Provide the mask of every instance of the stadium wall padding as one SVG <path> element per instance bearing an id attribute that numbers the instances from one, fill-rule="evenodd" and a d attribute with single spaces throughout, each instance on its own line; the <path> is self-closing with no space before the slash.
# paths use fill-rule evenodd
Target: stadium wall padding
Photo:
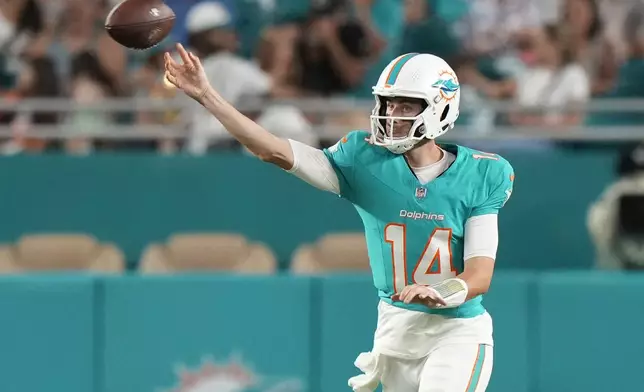
<path id="1" fill-rule="evenodd" d="M 336 196 L 313 188 L 279 169 L 242 154 L 223 153 L 208 157 L 137 155 L 103 155 L 83 157 L 57 156 L 18 156 L 1 158 L 0 183 L 2 187 L 0 194 L 0 242 L 14 241 L 24 233 L 55 231 L 80 231 L 92 233 L 100 240 L 114 242 L 123 249 L 132 266 L 137 263 L 144 248 L 148 243 L 163 241 L 172 233 L 180 231 L 235 231 L 244 233 L 253 240 L 262 241 L 274 249 L 283 266 L 287 265 L 295 248 L 305 242 L 310 242 L 331 231 L 362 231 L 362 224 L 353 206 Z M 594 256 L 585 224 L 587 208 L 614 178 L 615 153 L 608 151 L 562 151 L 511 151 L 502 154 L 514 165 L 516 176 L 514 194 L 500 215 L 501 245 L 499 252 L 499 268 L 539 269 L 553 268 L 572 269 L 589 267 Z"/>
<path id="2" fill-rule="evenodd" d="M 352 363 L 360 352 L 370 350 L 376 318 L 376 293 L 369 276 L 348 275 L 313 278 L 281 276 L 273 277 L 250 277 L 228 276 L 98 277 L 65 274 L 0 277 L 0 391 L 7 392 L 129 392 L 190 391 L 197 381 L 210 383 L 206 391 L 349 392 L 347 378 L 358 373 Z M 484 302 L 494 319 L 495 337 L 494 373 L 489 392 L 552 392 L 577 391 L 594 392 L 640 390 L 644 340 L 640 338 L 644 325 L 644 275 L 580 272 L 535 273 L 499 272 Z"/>

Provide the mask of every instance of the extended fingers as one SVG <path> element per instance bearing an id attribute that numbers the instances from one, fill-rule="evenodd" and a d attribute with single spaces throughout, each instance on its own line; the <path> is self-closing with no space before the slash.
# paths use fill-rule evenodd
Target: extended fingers
<path id="1" fill-rule="evenodd" d="M 201 64 L 200 60 L 193 52 L 189 52 L 189 56 L 196 68 L 202 67 L 201 66 Z"/>
<path id="2" fill-rule="evenodd" d="M 404 287 L 402 291 L 399 292 L 392 295 L 391 299 L 394 301 L 402 301 L 406 303 L 410 303 L 408 301 L 412 299 L 416 295 L 412 293 L 416 287 L 419 287 L 416 285 L 409 285 Z"/>
<path id="3" fill-rule="evenodd" d="M 423 304 L 430 307 L 443 306 L 447 305 L 445 301 L 436 290 L 427 286 L 414 284 L 404 287 L 402 291 L 391 296 L 392 301 L 401 301 L 407 304 L 414 303 L 414 302 Z"/>
<path id="4" fill-rule="evenodd" d="M 178 88 L 180 88 L 179 82 L 178 81 L 175 76 L 170 73 L 171 72 L 166 71 L 165 74 L 165 78 L 173 85 Z"/>
<path id="5" fill-rule="evenodd" d="M 178 71 L 181 69 L 182 65 L 178 64 L 170 54 L 166 52 L 164 56 L 164 63 L 166 71 Z"/>
<path id="6" fill-rule="evenodd" d="M 423 293 L 419 295 L 419 299 L 420 298 L 426 301 L 430 301 L 429 305 L 446 305 L 446 301 L 442 298 L 438 292 L 431 288 L 426 288 L 426 289 Z"/>
<path id="7" fill-rule="evenodd" d="M 410 286 L 405 286 L 402 291 L 395 293 L 391 296 L 391 300 L 396 302 L 399 301 L 403 301 L 403 297 L 409 289 Z"/>
<path id="8" fill-rule="evenodd" d="M 408 285 L 400 292 L 391 297 L 393 301 L 401 301 L 407 304 L 415 302 L 419 303 L 423 303 L 430 307 L 438 305 L 446 305 L 446 303 L 439 293 L 430 287 L 422 285 Z"/>
<path id="9" fill-rule="evenodd" d="M 181 44 L 177 44 L 176 47 L 181 59 L 182 64 L 179 64 L 167 51 L 164 55 L 165 70 L 171 73 L 185 70 L 192 71 L 197 70 L 201 68 L 201 63 L 198 57 L 191 52 L 187 52 Z"/>
<path id="10" fill-rule="evenodd" d="M 183 62 L 183 64 L 190 68 L 195 68 L 196 66 L 192 59 L 188 53 L 185 49 L 182 44 L 178 43 L 176 46 L 179 54 Z"/>
<path id="11" fill-rule="evenodd" d="M 416 296 L 415 292 L 416 292 L 418 286 L 416 285 L 408 285 L 403 288 L 403 290 L 398 293 L 397 293 L 392 296 L 392 300 L 397 301 L 402 301 L 406 303 L 409 303 Z"/>
<path id="12" fill-rule="evenodd" d="M 413 285 L 407 285 L 409 286 L 405 286 L 401 292 L 399 294 L 399 300 L 405 302 L 410 293 L 415 286 Z"/>
<path id="13" fill-rule="evenodd" d="M 174 60 L 170 55 L 169 53 L 165 53 L 164 58 L 164 62 L 165 74 L 168 75 L 176 75 L 178 72 L 178 68 L 180 67 Z"/>
<path id="14" fill-rule="evenodd" d="M 418 285 L 412 285 L 414 286 L 409 286 L 410 288 L 402 299 L 404 302 L 408 304 L 412 302 L 418 297 L 418 298 L 422 298 L 421 296 L 425 293 L 426 289 L 425 287 Z"/>

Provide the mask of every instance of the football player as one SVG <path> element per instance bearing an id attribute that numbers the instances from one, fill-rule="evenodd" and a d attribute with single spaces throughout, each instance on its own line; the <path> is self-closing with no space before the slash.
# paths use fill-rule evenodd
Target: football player
<path id="1" fill-rule="evenodd" d="M 232 107 L 211 87 L 196 56 L 178 45 L 181 62 L 176 62 L 166 53 L 166 76 L 170 82 L 208 109 L 236 139 L 262 160 L 276 165 L 316 187 L 335 193 L 353 203 L 363 221 L 374 283 L 379 292 L 378 319 L 372 351 L 360 354 L 355 365 L 364 372 L 348 381 L 354 391 L 374 391 L 380 382 L 385 392 L 485 392 L 491 374 L 493 357 L 492 319 L 481 302 L 492 278 L 498 242 L 497 214 L 512 194 L 514 174 L 511 165 L 500 156 L 449 144 L 437 144 L 435 139 L 452 129 L 459 114 L 460 87 L 457 76 L 445 61 L 433 55 L 412 53 L 397 57 L 385 68 L 373 89 L 375 104 L 371 117 L 371 132 L 352 131 L 332 147 L 324 150 L 274 136 Z"/>

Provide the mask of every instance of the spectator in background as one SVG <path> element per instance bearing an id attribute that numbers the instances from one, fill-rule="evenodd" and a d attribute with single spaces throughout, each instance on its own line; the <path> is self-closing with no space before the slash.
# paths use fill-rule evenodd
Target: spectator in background
<path id="1" fill-rule="evenodd" d="M 12 100 L 36 98 L 55 98 L 60 97 L 62 93 L 54 62 L 46 56 L 27 60 L 24 66 L 12 95 Z M 4 121 L 10 121 L 14 138 L 2 147 L 3 153 L 15 153 L 23 151 L 42 151 L 47 145 L 45 140 L 25 136 L 34 126 L 42 125 L 49 126 L 57 125 L 61 114 L 54 112 L 41 112 L 19 111 L 18 113 L 5 116 Z"/>
<path id="2" fill-rule="evenodd" d="M 176 90 L 164 77 L 164 62 L 163 58 L 164 52 L 170 48 L 169 44 L 167 40 L 157 46 L 146 51 L 148 55 L 141 67 L 135 73 L 133 78 L 134 90 L 134 95 L 138 97 L 150 98 L 156 100 L 173 99 L 177 97 Z M 138 111 L 136 122 L 143 125 L 159 125 L 178 126 L 181 116 L 180 110 L 165 110 L 161 111 Z M 158 151 L 165 153 L 172 153 L 176 151 L 178 146 L 174 139 L 162 139 L 158 144 Z"/>
<path id="3" fill-rule="evenodd" d="M 126 78 L 127 53 L 124 48 L 109 37 L 104 28 L 104 20 L 111 4 L 109 0 L 67 0 L 64 7 L 59 11 L 59 17 L 54 25 L 49 28 L 48 33 L 47 49 L 49 54 L 56 62 L 64 83 L 69 84 L 72 78 L 72 63 L 77 55 L 90 51 L 94 53 L 101 68 L 114 83 L 120 95 L 128 89 Z"/>
<path id="4" fill-rule="evenodd" d="M 560 31 L 558 27 L 553 25 L 545 27 L 544 34 L 534 34 L 529 39 L 522 41 L 522 57 L 527 67 L 526 71 L 518 77 L 511 80 L 499 82 L 484 82 L 477 86 L 492 98 L 512 98 L 526 110 L 510 115 L 510 122 L 517 125 L 538 126 L 552 126 L 577 125 L 581 123 L 582 118 L 579 112 L 571 109 L 576 106 L 586 103 L 590 97 L 590 82 L 585 70 L 577 60 L 575 56 L 575 51 L 570 42 Z"/>
<path id="5" fill-rule="evenodd" d="M 516 36 L 526 34 L 542 28 L 542 19 L 537 5 L 538 0 L 470 0 L 468 13 L 459 23 L 457 29 L 459 37 L 469 52 L 478 55 L 495 53 L 499 54 L 512 47 Z"/>
<path id="6" fill-rule="evenodd" d="M 372 99 L 372 86 L 388 63 L 399 54 L 401 41 L 404 29 L 404 6 L 402 0 L 353 0 L 353 6 L 355 18 L 365 29 L 368 39 L 370 50 L 367 68 L 358 86 L 352 89 L 350 95 L 354 97 Z"/>
<path id="7" fill-rule="evenodd" d="M 30 52 L 33 40 L 43 32 L 44 26 L 44 20 L 41 8 L 36 0 L 0 0 L 0 87 L 10 87 L 14 81 L 15 76 L 21 72 L 21 66 L 20 58 L 25 54 Z M 30 57 L 38 57 L 38 55 L 33 55 Z"/>
<path id="8" fill-rule="evenodd" d="M 12 44 L 12 40 L 15 36 L 16 32 L 16 28 L 22 10 L 26 1 L 24 0 L 20 1 L 2 0 L 0 2 L 0 47 L 2 47 L 4 52 L 8 46 Z"/>
<path id="9" fill-rule="evenodd" d="M 638 3 L 631 6 L 623 23 L 621 40 L 624 46 L 625 60 L 619 67 L 615 82 L 610 90 L 603 94 L 602 98 L 615 98 L 640 99 L 644 98 L 644 4 Z M 590 125 L 599 125 L 620 126 L 633 125 L 640 126 L 644 121 L 644 114 L 640 111 L 628 112 L 623 111 L 619 112 L 592 112 L 586 122 Z"/>
<path id="10" fill-rule="evenodd" d="M 329 0 L 318 2 L 313 4 L 310 17 L 300 28 L 300 35 L 295 47 L 297 75 L 298 84 L 306 94 L 314 95 L 329 96 L 345 93 L 362 82 L 367 67 L 370 54 L 370 44 L 366 30 L 360 22 L 349 17 L 348 4 L 343 0 Z"/>
<path id="11" fill-rule="evenodd" d="M 386 42 L 375 29 L 371 12 L 387 10 L 388 0 L 377 0 L 372 4 L 372 0 L 323 0 L 312 3 L 308 13 L 302 21 L 286 23 L 267 29 L 264 34 L 264 52 L 269 54 L 264 58 L 263 65 L 277 83 L 294 87 L 299 96 L 347 96 L 356 95 L 371 98 L 371 88 L 382 69 L 377 69 L 377 74 L 369 76 L 372 68 L 383 52 Z M 327 129 L 358 128 L 368 126 L 368 118 L 363 111 L 350 111 L 339 114 L 327 115 L 323 121 Z M 398 21 L 393 13 L 387 15 L 387 27 L 402 23 L 402 18 Z M 397 55 L 398 46 L 389 52 L 393 56 Z M 385 59 L 388 64 L 390 57 Z M 328 137 L 335 138 L 335 134 Z"/>
<path id="12" fill-rule="evenodd" d="M 176 18 L 176 23 L 172 32 L 173 37 L 176 41 L 184 44 L 188 44 L 188 38 L 189 32 L 187 28 L 187 19 L 191 8 L 202 2 L 206 2 L 210 0 L 163 0 L 175 12 Z M 218 0 L 229 12 L 233 20 L 237 20 L 237 12 L 236 7 L 238 2 L 235 0 Z M 249 1 L 248 0 L 244 0 L 243 2 Z"/>
<path id="13" fill-rule="evenodd" d="M 223 3 L 216 1 L 199 2 L 189 10 L 186 22 L 189 46 L 200 56 L 203 67 L 212 85 L 217 89 L 224 99 L 234 105 L 239 105 L 242 98 L 256 98 L 268 96 L 279 97 L 289 94 L 289 88 L 273 80 L 253 62 L 235 54 L 238 44 L 234 21 L 231 14 Z M 195 111 L 192 119 L 191 134 L 187 146 L 189 152 L 199 154 L 207 152 L 210 147 L 228 147 L 237 145 L 216 118 L 201 106 L 195 105 Z"/>
<path id="14" fill-rule="evenodd" d="M 308 18 L 301 23 L 295 23 L 272 27 L 264 33 L 270 49 L 268 51 L 275 54 L 268 62 L 269 72 L 277 82 L 296 86 L 299 95 L 308 96 L 331 96 L 346 93 L 361 83 L 368 65 L 371 49 L 367 31 L 360 22 L 349 17 L 349 3 L 344 0 L 328 0 L 313 3 Z"/>
<path id="15" fill-rule="evenodd" d="M 534 37 L 542 33 L 543 20 L 537 3 L 542 0 L 470 0 L 468 4 L 468 10 L 464 15 L 455 25 L 455 31 L 467 56 L 462 68 L 460 80 L 464 84 L 468 84 L 478 87 L 482 84 L 511 84 L 526 71 L 526 65 L 521 57 L 519 45 L 526 41 L 532 41 Z M 475 102 L 483 97 L 477 96 Z"/>
<path id="16" fill-rule="evenodd" d="M 277 5 L 275 0 L 244 0 L 240 1 L 236 0 L 217 0 L 225 6 L 234 21 L 237 28 L 237 34 L 240 41 L 240 46 L 237 53 L 246 58 L 252 58 L 256 51 L 255 43 L 265 24 L 272 18 L 274 9 Z M 188 33 L 186 26 L 186 20 L 190 9 L 198 3 L 211 0 L 165 0 L 165 3 L 172 8 L 175 13 L 177 22 L 176 22 L 172 32 L 172 36 L 175 41 L 187 45 Z"/>
<path id="17" fill-rule="evenodd" d="M 590 77 L 592 95 L 602 94 L 611 89 L 615 81 L 618 63 L 615 50 L 603 34 L 603 28 L 600 18 L 597 0 L 565 0 L 563 16 L 561 26 L 564 30 L 571 46 L 576 52 L 576 56 Z"/>
<path id="18" fill-rule="evenodd" d="M 405 0 L 405 28 L 401 46 L 400 54 L 417 52 L 422 53 L 430 53 L 438 56 L 444 59 L 453 67 L 461 50 L 461 44 L 452 32 L 450 26 L 434 13 L 428 0 Z"/>
<path id="19" fill-rule="evenodd" d="M 170 45 L 167 43 L 159 45 L 146 51 L 148 55 L 139 69 L 134 74 L 132 79 L 134 96 L 139 97 L 145 97 L 155 99 L 169 99 L 176 97 L 176 92 L 167 81 L 164 76 L 164 62 L 163 57 L 165 51 L 170 50 Z M 179 116 L 178 111 L 167 111 L 157 112 L 139 111 L 136 123 L 145 124 L 165 124 L 170 125 L 176 123 Z"/>
<path id="20" fill-rule="evenodd" d="M 103 66 L 96 55 L 90 51 L 84 51 L 77 54 L 72 60 L 70 74 L 71 78 L 70 91 L 70 97 L 73 101 L 83 104 L 97 104 L 103 100 L 117 96 L 119 88 L 117 83 Z M 108 128 L 108 125 L 114 123 L 114 115 L 99 109 L 78 109 L 68 115 L 66 122 L 66 130 L 70 136 L 65 145 L 67 151 L 76 154 L 85 154 L 91 152 L 93 145 L 92 137 Z"/>
<path id="21" fill-rule="evenodd" d="M 550 126 L 579 125 L 583 119 L 579 110 L 572 109 L 586 103 L 590 97 L 590 81 L 588 75 L 582 65 L 577 60 L 575 47 L 565 34 L 561 32 L 558 26 L 547 26 L 543 35 L 536 36 L 526 54 L 529 66 L 525 74 L 516 81 L 515 100 L 526 109 L 541 108 L 546 112 L 537 114 L 523 113 L 516 113 L 511 116 L 511 123 L 519 125 L 539 125 Z"/>
<path id="22" fill-rule="evenodd" d="M 238 46 L 233 16 L 225 4 L 217 1 L 208 1 L 195 4 L 188 12 L 186 19 L 187 38 L 189 47 L 200 57 L 205 71 L 212 83 L 221 93 L 224 98 L 232 104 L 237 104 L 243 95 L 258 96 L 267 94 L 270 90 L 271 85 L 270 80 L 261 70 L 252 63 L 234 54 Z M 194 106 L 195 111 L 192 120 L 191 134 L 187 147 L 189 152 L 199 154 L 207 152 L 210 147 L 229 147 L 235 144 L 223 127 L 211 114 L 202 107 Z"/>
<path id="23" fill-rule="evenodd" d="M 602 38 L 609 42 L 611 46 L 618 64 L 625 60 L 627 49 L 627 45 L 624 41 L 624 29 L 625 21 L 632 12 L 634 8 L 643 2 L 640 0 L 595 0 L 598 4 L 598 13 L 600 17 L 602 28 Z"/>

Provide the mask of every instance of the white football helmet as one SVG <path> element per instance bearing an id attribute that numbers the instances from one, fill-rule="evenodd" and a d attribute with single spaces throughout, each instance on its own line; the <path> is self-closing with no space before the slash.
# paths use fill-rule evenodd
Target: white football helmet
<path id="1" fill-rule="evenodd" d="M 459 114 L 460 92 L 460 86 L 454 70 L 442 58 L 429 54 L 409 53 L 400 56 L 390 62 L 381 74 L 377 84 L 372 88 L 376 103 L 371 116 L 371 143 L 385 147 L 394 153 L 399 154 L 407 152 L 423 139 L 434 139 L 452 129 Z M 387 116 L 387 110 L 386 99 L 394 97 L 414 98 L 423 100 L 427 105 L 416 117 L 401 117 Z M 403 120 L 413 122 L 407 136 L 393 136 L 393 120 Z"/>

